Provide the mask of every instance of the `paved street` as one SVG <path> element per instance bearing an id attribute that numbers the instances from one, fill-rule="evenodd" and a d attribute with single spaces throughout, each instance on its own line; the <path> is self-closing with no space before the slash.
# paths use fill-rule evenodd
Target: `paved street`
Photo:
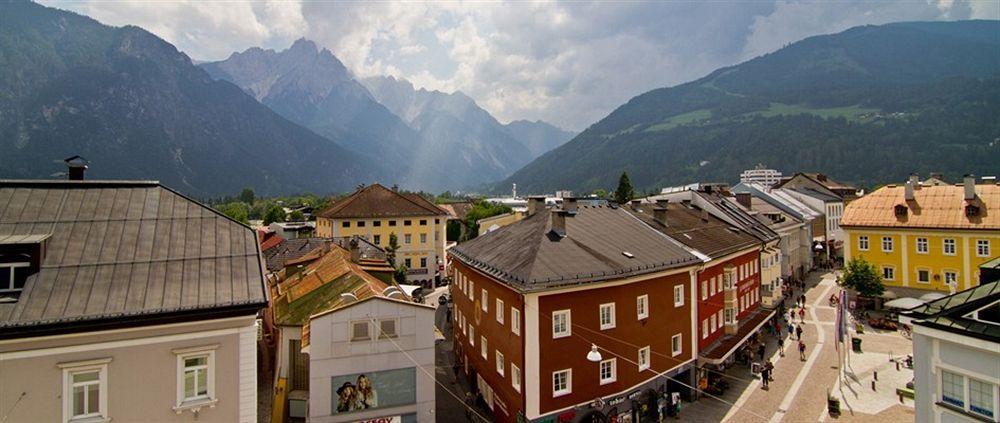
<path id="1" fill-rule="evenodd" d="M 834 273 L 814 272 L 807 280 L 807 313 L 803 328 L 803 339 L 807 345 L 806 360 L 800 360 L 794 337 L 785 340 L 786 356 L 782 357 L 777 353 L 776 338 L 768 339 L 768 354 L 775 366 L 772 382 L 767 390 L 763 389 L 759 380 L 753 378 L 746 366 L 737 365 L 728 370 L 732 388 L 721 398 L 734 406 L 712 398 L 704 398 L 681 411 L 683 420 L 711 422 L 813 422 L 830 420 L 851 421 L 914 421 L 912 400 L 901 403 L 895 395 L 895 388 L 903 385 L 912 378 L 912 370 L 904 369 L 898 371 L 889 357 L 904 357 L 912 352 L 911 342 L 895 332 L 874 331 L 867 327 L 861 336 L 864 353 L 851 355 L 851 364 L 847 368 L 847 383 L 838 382 L 838 355 L 835 343 L 835 310 L 827 304 L 829 296 L 837 290 Z M 828 416 L 826 397 L 831 393 L 840 398 L 842 415 L 837 418 Z M 875 392 L 871 391 L 872 369 L 878 369 L 880 377 Z"/>

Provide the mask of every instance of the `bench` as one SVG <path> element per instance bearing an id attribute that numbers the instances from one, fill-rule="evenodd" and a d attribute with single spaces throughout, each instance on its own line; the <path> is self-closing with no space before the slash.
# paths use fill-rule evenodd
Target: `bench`
<path id="1" fill-rule="evenodd" d="M 910 389 L 903 387 L 905 388 L 897 388 L 896 390 L 897 396 L 899 396 L 902 403 L 902 398 L 907 398 L 914 399 L 914 390 Z"/>

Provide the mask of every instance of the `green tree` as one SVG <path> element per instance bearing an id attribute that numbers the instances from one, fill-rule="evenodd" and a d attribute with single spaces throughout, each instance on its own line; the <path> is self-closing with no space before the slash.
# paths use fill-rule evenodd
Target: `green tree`
<path id="1" fill-rule="evenodd" d="M 239 195 L 239 200 L 248 205 L 253 205 L 255 198 L 255 194 L 253 189 L 249 187 L 245 187 L 247 188 L 243 188 Z"/>
<path id="2" fill-rule="evenodd" d="M 869 298 L 881 296 L 884 292 L 884 286 L 882 278 L 875 266 L 861 257 L 850 259 L 840 279 L 840 285 L 853 290 L 863 297 L 869 297 Z"/>
<path id="3" fill-rule="evenodd" d="M 609 195 L 608 191 L 602 188 L 600 188 L 593 191 L 592 194 L 593 195 L 600 199 L 607 199 Z"/>
<path id="4" fill-rule="evenodd" d="M 274 222 L 281 222 L 285 221 L 285 213 L 282 207 L 275 204 L 271 204 L 266 210 L 263 216 L 263 225 L 269 225 Z"/>
<path id="5" fill-rule="evenodd" d="M 489 202 L 482 200 L 477 200 L 473 205 L 466 215 L 464 223 L 468 229 L 466 234 L 467 240 L 477 237 L 479 228 L 477 222 L 478 220 L 506 213 L 509 213 L 513 210 L 508 206 L 502 204 Z"/>
<path id="6" fill-rule="evenodd" d="M 305 218 L 302 212 L 297 210 L 292 212 L 289 216 L 289 221 L 294 222 L 301 222 L 305 220 Z"/>
<path id="7" fill-rule="evenodd" d="M 614 194 L 614 200 L 619 204 L 626 204 L 635 197 L 635 192 L 633 187 L 627 174 L 627 172 L 623 171 L 620 177 L 618 186 Z"/>
<path id="8" fill-rule="evenodd" d="M 392 268 L 396 268 L 395 262 L 398 249 L 399 249 L 398 238 L 394 231 L 389 234 L 389 239 L 387 247 L 385 249 L 386 255 L 386 259 Z"/>
<path id="9" fill-rule="evenodd" d="M 397 283 L 404 284 L 407 282 L 406 275 L 407 277 L 408 268 L 404 265 L 402 265 L 395 269 L 394 278 Z"/>
<path id="10" fill-rule="evenodd" d="M 250 207 L 246 204 L 242 202 L 231 202 L 215 206 L 216 210 L 231 218 L 244 224 L 249 224 L 249 217 Z"/>

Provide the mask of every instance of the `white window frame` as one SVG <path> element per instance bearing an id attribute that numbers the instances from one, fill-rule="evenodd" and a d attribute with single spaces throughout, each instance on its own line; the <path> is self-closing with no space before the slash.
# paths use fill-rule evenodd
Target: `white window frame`
<path id="1" fill-rule="evenodd" d="M 916 282 L 922 284 L 929 284 L 931 279 L 931 270 L 926 268 L 917 268 L 916 271 Z M 927 277 L 926 280 L 921 280 L 921 272 L 926 272 Z"/>
<path id="2" fill-rule="evenodd" d="M 701 339 L 706 339 L 709 333 L 709 318 L 707 318 L 702 320 L 702 334 Z"/>
<path id="3" fill-rule="evenodd" d="M 728 324 L 733 324 L 734 322 L 735 317 L 736 313 L 734 309 L 732 308 L 726 308 L 725 311 L 725 323 Z"/>
<path id="4" fill-rule="evenodd" d="M 950 278 L 949 275 L 954 275 L 953 281 L 955 286 L 957 287 L 959 278 L 959 272 L 955 270 L 946 269 L 942 271 L 943 275 L 943 278 L 946 285 L 952 285 L 949 281 Z"/>
<path id="5" fill-rule="evenodd" d="M 883 265 L 882 268 L 882 277 L 884 280 L 891 281 L 895 281 L 895 266 Z M 887 271 L 887 270 L 891 277 L 886 277 Z"/>
<path id="6" fill-rule="evenodd" d="M 717 317 L 717 313 L 713 313 L 709 318 L 710 322 L 711 333 L 712 333 L 716 332 L 718 327 L 717 322 L 718 321 Z M 719 312 L 721 313 L 721 309 Z"/>
<path id="7" fill-rule="evenodd" d="M 604 385 L 618 381 L 617 380 L 617 358 L 611 358 L 606 360 L 602 360 L 599 365 L 599 384 Z M 605 366 L 608 366 L 610 370 L 610 376 L 605 379 L 604 374 Z"/>
<path id="8" fill-rule="evenodd" d="M 883 236 L 881 239 L 882 252 L 894 252 L 894 239 L 890 236 Z"/>
<path id="9" fill-rule="evenodd" d="M 612 329 L 616 327 L 616 322 L 615 303 L 611 303 L 599 304 L 599 319 L 600 329 L 603 330 Z M 608 313 L 609 321 L 605 323 L 605 311 L 609 312 Z"/>
<path id="10" fill-rule="evenodd" d="M 649 302 L 648 295 L 644 294 L 644 295 L 637 296 L 637 319 L 641 320 L 645 319 L 649 317 Z"/>
<path id="11" fill-rule="evenodd" d="M 496 305 L 495 303 L 496 319 L 499 325 L 504 325 L 505 309 L 503 300 L 498 298 L 495 299 Z"/>
<path id="12" fill-rule="evenodd" d="M 112 421 L 108 414 L 108 364 L 112 361 L 111 357 L 92 360 L 62 363 L 56 365 L 62 369 L 63 379 L 62 401 L 63 405 L 63 423 L 83 421 L 89 422 L 107 422 Z M 98 412 L 75 417 L 73 415 L 73 374 L 90 373 L 96 371 L 98 374 Z"/>
<path id="13" fill-rule="evenodd" d="M 474 294 L 475 290 L 474 285 L 474 281 L 468 280 L 467 289 L 468 287 L 468 298 L 469 298 L 471 302 L 474 298 Z"/>
<path id="14" fill-rule="evenodd" d="M 499 375 L 503 376 L 505 375 L 504 360 L 504 356 L 499 350 L 495 350 L 496 371 Z"/>
<path id="15" fill-rule="evenodd" d="M 571 310 L 568 309 L 564 310 L 552 311 L 552 335 L 553 339 L 568 337 L 572 335 L 571 322 Z M 564 318 L 564 330 L 560 331 L 556 331 L 556 321 L 557 317 Z"/>
<path id="16" fill-rule="evenodd" d="M 481 288 L 481 308 L 483 312 L 488 312 L 488 293 L 486 289 L 485 288 Z"/>
<path id="17" fill-rule="evenodd" d="M 858 238 L 858 247 L 859 251 L 869 251 L 870 245 L 870 240 L 868 236 L 866 235 L 860 235 Z"/>
<path id="18" fill-rule="evenodd" d="M 404 234 L 404 243 L 405 245 L 409 245 L 411 244 L 412 236 L 411 234 Z"/>
<path id="19" fill-rule="evenodd" d="M 957 254 L 957 241 L 953 238 L 946 238 L 942 240 L 942 251 L 944 255 L 953 256 Z M 951 252 L 949 252 L 949 245 L 951 248 Z"/>
<path id="20" fill-rule="evenodd" d="M 0 281 L 0 293 L 5 292 L 19 292 L 23 290 L 23 288 L 15 288 L 15 274 L 18 269 L 26 269 L 30 268 L 30 263 L 26 262 L 12 262 L 10 263 L 0 263 L 0 267 L 9 268 L 9 279 L 6 281 Z"/>
<path id="21" fill-rule="evenodd" d="M 724 310 L 720 309 L 716 314 L 718 317 L 717 319 L 719 324 L 718 324 L 717 328 L 721 329 L 723 327 L 724 323 Z M 713 332 L 715 331 L 714 329 Z"/>
<path id="22" fill-rule="evenodd" d="M 673 289 L 674 297 L 674 304 L 675 308 L 683 307 L 685 303 L 684 296 L 684 285 L 683 284 L 679 285 L 675 285 Z"/>
<path id="23" fill-rule="evenodd" d="M 976 253 L 977 257 L 990 257 L 991 244 L 989 239 L 976 239 Z"/>
<path id="24" fill-rule="evenodd" d="M 378 333 L 377 339 L 397 338 L 399 335 L 399 327 L 400 329 L 399 319 L 393 318 L 382 318 L 377 320 L 377 327 Z M 386 333 L 382 326 L 383 322 L 389 322 L 389 321 L 393 322 L 393 333 Z"/>
<path id="25" fill-rule="evenodd" d="M 703 301 L 707 300 L 708 294 L 708 281 L 706 280 L 702 280 L 700 286 L 702 291 L 700 296 Z"/>
<path id="26" fill-rule="evenodd" d="M 925 237 L 916 237 L 916 253 L 921 254 L 929 254 L 929 239 Z"/>
<path id="27" fill-rule="evenodd" d="M 481 355 L 484 360 L 488 360 L 488 346 L 487 339 L 484 335 L 480 335 L 480 339 L 481 343 L 480 345 Z"/>
<path id="28" fill-rule="evenodd" d="M 638 349 L 637 356 L 637 362 L 639 372 L 646 370 L 650 368 L 650 347 L 646 346 Z"/>
<path id="29" fill-rule="evenodd" d="M 972 376 L 966 376 L 966 404 L 966 410 L 974 415 L 989 418 L 997 419 L 998 411 L 998 393 L 998 384 L 984 379 Z M 984 384 L 991 385 L 990 390 L 992 413 L 993 411 L 993 416 L 989 417 L 976 411 L 972 410 L 972 383 L 973 381 Z"/>
<path id="30" fill-rule="evenodd" d="M 511 309 L 511 316 L 510 318 L 511 322 L 510 327 L 511 325 L 511 331 L 515 334 L 520 336 L 520 310 L 512 306 Z"/>
<path id="31" fill-rule="evenodd" d="M 513 363 L 510 364 L 511 372 L 511 383 L 514 390 L 521 393 L 521 372 L 519 367 Z"/>
<path id="32" fill-rule="evenodd" d="M 572 394 L 572 368 L 569 369 L 557 370 L 552 373 L 552 394 L 553 398 L 562 396 Z M 561 374 L 565 374 L 565 387 L 561 389 L 556 389 L 556 377 Z"/>
<path id="33" fill-rule="evenodd" d="M 174 411 L 182 411 L 188 409 L 199 409 L 204 406 L 214 406 L 218 401 L 216 394 L 216 385 L 215 380 L 216 374 L 215 357 L 218 344 L 204 346 L 178 349 L 171 350 L 176 356 L 177 363 L 176 388 L 176 400 Z M 184 362 L 186 359 L 199 357 L 202 356 L 206 357 L 207 385 L 207 394 L 203 397 L 198 396 L 189 398 L 185 397 L 184 387 L 185 367 Z"/>
<path id="34" fill-rule="evenodd" d="M 675 357 L 683 353 L 683 339 L 682 334 L 678 333 L 671 337 L 671 345 L 672 357 Z"/>
<path id="35" fill-rule="evenodd" d="M 468 338 L 470 346 L 475 346 L 475 328 L 471 323 L 469 324 L 468 325 L 468 329 L 469 331 Z"/>
<path id="36" fill-rule="evenodd" d="M 371 341 L 373 339 L 372 332 L 371 322 L 367 320 L 358 320 L 356 321 L 351 321 L 349 325 L 349 342 Z M 367 329 L 367 336 L 363 337 L 355 337 L 355 326 L 364 325 Z"/>

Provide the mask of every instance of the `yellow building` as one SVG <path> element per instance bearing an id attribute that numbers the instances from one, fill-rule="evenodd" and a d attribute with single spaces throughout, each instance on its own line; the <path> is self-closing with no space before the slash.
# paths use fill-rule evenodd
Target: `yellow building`
<path id="1" fill-rule="evenodd" d="M 399 247 L 395 265 L 405 265 L 408 269 L 408 280 L 415 282 L 432 281 L 444 259 L 447 213 L 431 202 L 416 194 L 403 194 L 376 183 L 360 189 L 317 214 L 316 233 L 321 237 L 342 237 L 358 235 L 383 248 L 389 247 L 390 234 L 396 233 Z"/>
<path id="2" fill-rule="evenodd" d="M 961 185 L 924 186 L 913 177 L 903 186 L 891 185 L 879 189 L 847 205 L 840 224 L 846 233 L 845 258 L 862 257 L 876 266 L 882 274 L 886 286 L 947 292 L 959 291 L 978 285 L 979 265 L 1000 254 L 1000 186 L 992 181 L 987 184 L 975 184 L 974 178 L 968 176 Z"/>

